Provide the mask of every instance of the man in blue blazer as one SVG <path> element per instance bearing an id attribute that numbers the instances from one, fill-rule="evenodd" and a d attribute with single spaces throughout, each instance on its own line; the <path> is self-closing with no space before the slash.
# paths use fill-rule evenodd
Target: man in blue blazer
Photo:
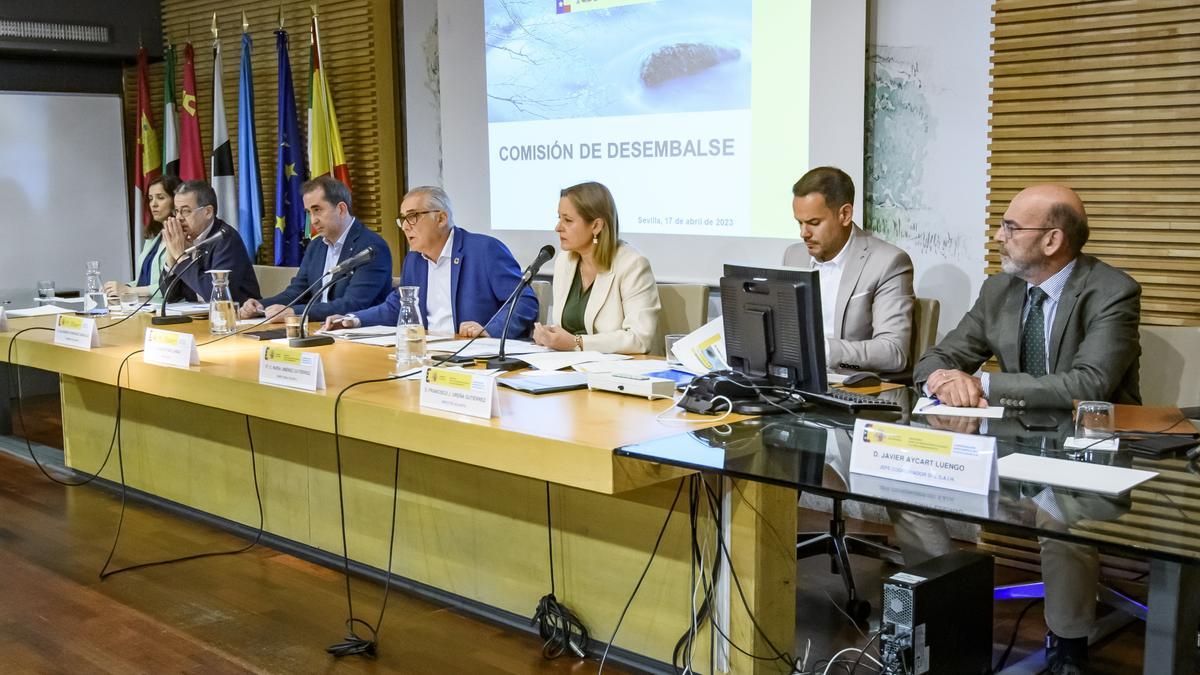
<path id="1" fill-rule="evenodd" d="M 454 225 L 450 199 L 441 188 L 426 186 L 413 189 L 403 198 L 399 223 L 406 236 L 410 250 L 404 261 L 401 286 L 418 286 L 423 321 L 431 334 L 455 334 L 500 337 L 507 312 L 492 317 L 520 282 L 521 270 L 507 247 L 494 237 L 469 232 Z M 326 328 L 395 324 L 399 311 L 399 293 L 393 290 L 383 303 L 358 312 L 327 317 Z M 527 287 L 516 301 L 508 333 L 510 337 L 526 337 L 538 312 L 537 298 Z"/>
<path id="2" fill-rule="evenodd" d="M 383 302 L 391 289 L 391 265 L 390 249 L 381 237 L 368 229 L 350 213 L 351 195 L 348 186 L 329 176 L 320 176 L 302 185 L 303 202 L 314 232 L 321 236 L 312 239 L 306 248 L 300 269 L 287 288 L 278 294 L 261 300 L 252 299 L 245 302 L 240 310 L 241 318 L 247 319 L 265 314 L 273 322 L 282 322 L 285 317 L 302 314 L 308 304 L 310 319 L 320 321 L 333 314 L 343 314 L 370 307 Z M 330 287 L 313 297 L 330 278 L 321 278 L 334 267 L 369 247 L 376 252 L 371 261 L 356 269 L 339 276 Z"/>
<path id="3" fill-rule="evenodd" d="M 245 247 L 237 230 L 218 218 L 215 192 L 209 184 L 203 181 L 188 181 L 181 184 L 174 195 L 175 214 L 164 223 L 163 238 L 167 251 L 164 257 L 164 270 L 160 278 L 160 285 L 165 290 L 169 288 L 168 302 L 208 302 L 211 297 L 213 279 L 208 270 L 228 270 L 231 295 L 235 302 L 243 302 L 260 294 L 258 283 Z M 190 259 L 184 256 L 185 249 L 197 244 L 203 247 L 193 252 Z"/>

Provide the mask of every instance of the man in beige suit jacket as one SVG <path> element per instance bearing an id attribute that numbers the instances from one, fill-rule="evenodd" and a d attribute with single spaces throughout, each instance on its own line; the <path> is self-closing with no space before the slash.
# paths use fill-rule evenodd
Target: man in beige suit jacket
<path id="1" fill-rule="evenodd" d="M 911 371 L 910 353 L 913 310 L 913 267 L 909 256 L 901 249 L 872 235 L 853 223 L 854 186 L 851 178 L 841 170 L 831 167 L 820 167 L 807 172 L 793 187 L 793 213 L 799 225 L 807 251 L 789 251 L 784 263 L 790 266 L 811 267 L 819 271 L 821 280 L 822 310 L 826 339 L 826 362 L 832 371 L 871 371 L 882 374 L 903 376 Z"/>

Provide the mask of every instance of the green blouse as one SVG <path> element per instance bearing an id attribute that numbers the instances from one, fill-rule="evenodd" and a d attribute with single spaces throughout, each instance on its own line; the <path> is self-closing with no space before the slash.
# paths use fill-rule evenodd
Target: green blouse
<path id="1" fill-rule="evenodd" d="M 562 329 L 574 335 L 583 335 L 587 334 L 584 316 L 592 286 L 589 286 L 586 290 L 582 289 L 582 280 L 579 266 L 577 265 L 570 289 L 564 304 L 561 319 L 561 325 Z"/>

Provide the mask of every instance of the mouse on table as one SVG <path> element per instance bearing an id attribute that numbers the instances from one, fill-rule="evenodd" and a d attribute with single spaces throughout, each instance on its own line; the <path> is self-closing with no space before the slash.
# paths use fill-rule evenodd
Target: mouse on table
<path id="1" fill-rule="evenodd" d="M 880 385 L 882 381 L 879 375 L 866 371 L 859 371 L 846 376 L 842 383 L 842 387 L 875 387 Z"/>

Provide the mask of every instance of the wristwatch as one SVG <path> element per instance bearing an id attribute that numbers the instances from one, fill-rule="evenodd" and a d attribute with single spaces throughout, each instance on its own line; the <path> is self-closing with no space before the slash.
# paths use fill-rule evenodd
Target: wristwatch
<path id="1" fill-rule="evenodd" d="M 583 351 L 583 340 L 582 335 L 575 335 L 574 338 L 575 345 L 574 347 L 574 351 Z"/>
<path id="2" fill-rule="evenodd" d="M 353 324 L 351 325 L 347 325 L 348 328 L 357 328 L 361 324 L 360 320 L 355 314 L 351 313 L 343 316 L 341 320 L 342 324 Z"/>

